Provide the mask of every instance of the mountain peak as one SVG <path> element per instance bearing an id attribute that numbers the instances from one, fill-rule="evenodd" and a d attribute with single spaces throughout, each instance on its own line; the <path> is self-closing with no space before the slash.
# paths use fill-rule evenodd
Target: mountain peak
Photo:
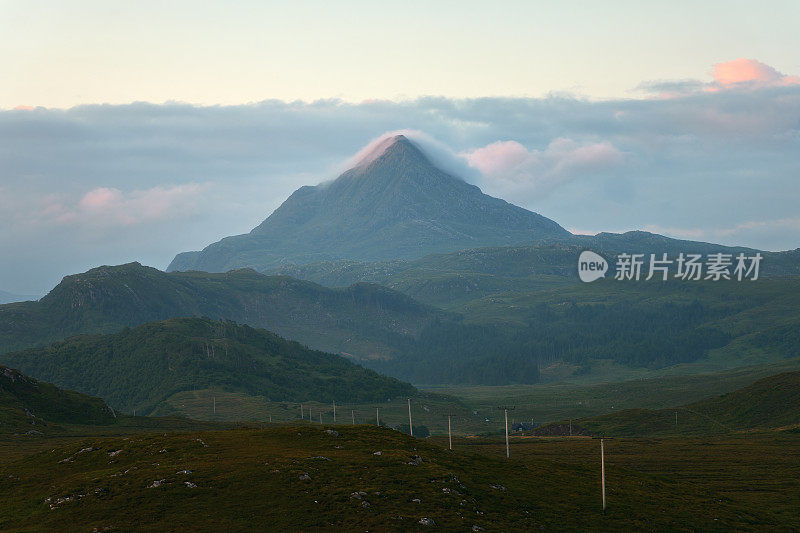
<path id="1" fill-rule="evenodd" d="M 441 253 L 477 247 L 528 244 L 545 238 L 566 237 L 571 235 L 552 220 L 482 193 L 478 187 L 439 168 L 416 143 L 401 134 L 390 134 L 375 140 L 353 157 L 355 165 L 334 180 L 320 185 L 300 187 L 265 220 L 248 234 L 226 238 L 199 252 L 178 255 L 168 270 L 226 271 L 234 268 L 249 267 L 262 271 L 286 263 L 302 264 L 320 261 L 343 259 L 371 261 L 420 257 L 429 253 Z"/>
<path id="2" fill-rule="evenodd" d="M 386 136 L 370 144 L 366 147 L 354 158 L 357 162 L 353 168 L 362 168 L 367 167 L 378 160 L 382 159 L 395 155 L 410 154 L 427 159 L 418 147 L 403 134 L 395 134 Z"/>

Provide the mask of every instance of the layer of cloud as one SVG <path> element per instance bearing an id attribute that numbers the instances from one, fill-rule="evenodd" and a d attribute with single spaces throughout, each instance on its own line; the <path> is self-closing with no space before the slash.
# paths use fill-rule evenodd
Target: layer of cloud
<path id="1" fill-rule="evenodd" d="M 0 289 L 17 293 L 38 293 L 47 290 L 64 275 L 104 264 L 136 260 L 164 268 L 177 252 L 200 248 L 224 236 L 246 232 L 262 220 L 299 186 L 335 179 L 349 157 L 384 132 L 404 130 L 449 172 L 482 187 L 485 191 L 586 232 L 639 228 L 682 229 L 729 228 L 754 222 L 797 219 L 800 202 L 800 86 L 756 69 L 756 74 L 719 79 L 732 80 L 756 76 L 757 84 L 740 91 L 735 80 L 730 90 L 707 91 L 708 80 L 678 97 L 591 101 L 571 97 L 470 99 L 425 98 L 401 102 L 373 101 L 356 104 L 338 101 L 296 102 L 266 101 L 251 105 L 199 107 L 179 103 L 81 106 L 66 110 L 35 109 L 0 111 L 0 268 Z M 797 228 L 774 224 L 697 237 L 768 249 L 786 249 L 800 246 Z"/>
<path id="2" fill-rule="evenodd" d="M 532 194 L 543 195 L 555 188 L 579 176 L 597 174 L 615 168 L 624 162 L 624 154 L 609 142 L 581 143 L 562 137 L 552 141 L 542 150 L 529 150 L 517 141 L 497 141 L 480 148 L 473 149 L 462 153 L 469 165 L 479 170 L 487 180 L 501 190 L 523 190 Z"/>
<path id="3" fill-rule="evenodd" d="M 749 220 L 729 226 L 689 227 L 674 227 L 651 224 L 643 226 L 644 230 L 676 238 L 736 245 L 746 242 L 778 236 L 782 236 L 788 240 L 795 239 L 800 235 L 800 216 L 775 219 L 769 218 L 754 220 Z M 797 247 L 800 247 L 799 241 Z"/>
<path id="4" fill-rule="evenodd" d="M 800 85 L 800 77 L 792 75 L 785 75 L 772 67 L 754 59 L 740 58 L 734 60 L 720 63 L 715 65 L 713 70 L 714 86 L 718 88 L 751 88 L 780 87 L 794 85 Z"/>
<path id="5" fill-rule="evenodd" d="M 796 86 L 800 85 L 800 76 L 784 74 L 773 67 L 755 59 L 745 58 L 739 58 L 715 64 L 712 69 L 710 81 L 693 79 L 648 81 L 639 85 L 638 89 L 656 95 L 660 98 L 665 99 L 682 97 L 699 92 L 746 92 L 758 90 Z"/>
<path id="6" fill-rule="evenodd" d="M 39 222 L 47 225 L 54 224 L 87 226 L 112 230 L 120 226 L 132 226 L 162 221 L 172 218 L 178 218 L 194 211 L 198 197 L 204 187 L 198 184 L 190 183 L 176 186 L 159 186 L 144 190 L 136 190 L 126 193 L 115 188 L 99 187 L 86 192 L 74 204 L 58 195 L 48 195 L 44 197 L 37 218 Z"/>

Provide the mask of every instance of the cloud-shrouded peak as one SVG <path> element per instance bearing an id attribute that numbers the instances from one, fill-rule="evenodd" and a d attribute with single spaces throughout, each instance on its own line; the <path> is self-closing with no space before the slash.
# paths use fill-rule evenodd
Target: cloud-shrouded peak
<path id="1" fill-rule="evenodd" d="M 755 87 L 769 87 L 793 85 L 800 85 L 800 77 L 784 74 L 772 67 L 754 59 L 741 58 L 714 65 L 713 74 L 714 82 L 718 87 L 725 88 L 750 86 Z"/>
<path id="2" fill-rule="evenodd" d="M 384 154 L 389 147 L 398 142 L 408 141 L 407 136 L 413 136 L 422 133 L 411 130 L 398 130 L 387 132 L 373 139 L 345 163 L 347 168 L 363 167 L 368 165 Z"/>
<path id="3" fill-rule="evenodd" d="M 376 142 L 372 142 L 366 147 L 360 151 L 358 155 L 354 158 L 358 161 L 355 166 L 360 167 L 367 166 L 381 156 L 393 145 L 399 142 L 407 141 L 406 137 L 401 134 L 396 134 L 394 135 L 386 135 L 382 137 Z"/>
<path id="4" fill-rule="evenodd" d="M 433 165 L 454 177 L 460 178 L 470 182 L 475 182 L 479 176 L 475 169 L 466 161 L 462 155 L 457 153 L 448 145 L 422 131 L 409 129 L 389 131 L 375 138 L 345 162 L 343 170 L 362 167 L 366 166 L 382 156 L 389 148 L 398 143 L 409 145 L 418 151 Z"/>

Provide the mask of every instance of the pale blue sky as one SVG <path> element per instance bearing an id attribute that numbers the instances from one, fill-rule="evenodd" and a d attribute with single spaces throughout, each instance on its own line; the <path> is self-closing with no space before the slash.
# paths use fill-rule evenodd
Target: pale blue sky
<path id="1" fill-rule="evenodd" d="M 413 129 L 450 160 L 458 175 L 496 196 L 541 213 L 575 232 L 646 230 L 677 237 L 779 250 L 800 247 L 800 31 L 800 1 L 737 1 L 382 2 L 20 1 L 0 0 L 0 260 L 0 291 L 42 295 L 66 275 L 98 266 L 137 260 L 163 269 L 177 252 L 198 249 L 225 236 L 250 231 L 299 186 L 335 178 L 349 158 L 372 139 L 390 130 Z"/>
<path id="2" fill-rule="evenodd" d="M 512 96 L 542 96 L 552 92 L 567 92 L 593 98 L 640 97 L 634 89 L 643 81 L 706 78 L 713 64 L 741 57 L 753 57 L 783 72 L 800 72 L 799 1 L 679 1 L 437 2 L 425 1 L 285 2 L 239 1 L 235 2 L 74 0 L 70 1 L 2 0 L 0 4 L 0 109 L 24 105 L 66 108 L 77 104 L 181 101 L 203 105 L 248 103 L 267 99 L 298 100 L 340 98 L 348 101 L 413 98 L 426 95 L 457 97 Z"/>

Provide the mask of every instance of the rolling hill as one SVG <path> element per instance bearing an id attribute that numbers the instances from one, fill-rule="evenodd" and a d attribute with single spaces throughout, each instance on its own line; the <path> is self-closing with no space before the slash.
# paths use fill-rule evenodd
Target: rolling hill
<path id="1" fill-rule="evenodd" d="M 197 273 L 167 273 L 135 263 L 125 265 L 99 267 L 82 274 L 68 276 L 40 301 L 0 305 L 0 353 L 42 345 L 80 333 L 111 333 L 128 326 L 177 317 L 203 316 L 228 319 L 266 329 L 324 351 L 348 353 L 363 359 L 392 356 L 398 344 L 417 335 L 427 323 L 449 319 L 447 314 L 417 302 L 406 296 L 378 285 L 358 284 L 342 289 L 332 289 L 283 276 L 266 276 L 248 269 L 219 274 Z"/>
<path id="2" fill-rule="evenodd" d="M 619 368 L 659 370 L 672 367 L 675 373 L 697 373 L 756 364 L 799 356 L 797 332 L 800 328 L 800 277 L 775 278 L 752 282 L 620 282 L 609 280 L 526 293 L 505 293 L 477 299 L 460 306 L 461 322 L 442 322 L 424 329 L 414 343 L 406 346 L 396 358 L 368 362 L 378 371 L 417 383 L 480 383 L 487 384 L 532 383 L 542 375 L 548 380 L 606 371 L 605 379 L 616 378 L 606 369 L 608 361 Z M 473 365 L 463 372 L 451 373 L 453 366 L 467 359 Z"/>
<path id="3" fill-rule="evenodd" d="M 573 283 L 531 292 L 505 292 L 471 300 L 452 308 L 458 315 L 438 310 L 391 289 L 363 282 L 344 288 L 329 288 L 283 276 L 266 276 L 248 269 L 219 274 L 196 272 L 166 273 L 136 264 L 113 267 L 103 267 L 66 278 L 41 301 L 0 305 L 0 353 L 24 349 L 83 333 L 113 333 L 130 326 L 177 317 L 203 316 L 227 319 L 265 329 L 323 351 L 346 354 L 379 372 L 415 383 L 509 384 L 539 382 L 542 370 L 557 364 L 573 373 L 591 373 L 598 361 L 609 361 L 626 368 L 658 369 L 678 365 L 695 365 L 712 360 L 716 369 L 763 363 L 797 355 L 797 326 L 800 322 L 800 277 L 775 277 L 743 282 L 618 282 L 610 279 L 589 284 Z M 503 265 L 512 272 L 528 260 L 485 262 L 480 252 L 455 254 L 465 263 L 474 258 L 492 276 L 501 276 Z M 684 372 L 708 371 L 687 367 Z M 490 258 L 500 253 L 489 249 Z M 431 260 L 450 260 L 434 255 Z M 546 378 L 564 376 L 545 373 Z"/>
<path id="4" fill-rule="evenodd" d="M 301 401 L 305 400 L 353 402 L 375 401 L 416 394 L 412 386 L 363 368 L 337 355 L 307 349 L 298 343 L 287 341 L 269 332 L 225 321 L 216 321 L 205 318 L 184 318 L 144 324 L 132 329 L 127 328 L 115 334 L 75 336 L 45 347 L 3 354 L 0 358 L 3 362 L 67 388 L 102 397 L 118 409 L 146 414 L 172 395 L 180 392 L 216 387 L 226 391 L 239 392 L 280 401 Z"/>
<path id="5" fill-rule="evenodd" d="M 116 414 L 102 399 L 59 388 L 49 383 L 39 381 L 8 367 L 0 366 L 0 434 L 17 433 L 29 433 L 38 434 L 51 431 L 54 425 L 65 424 L 110 425 L 116 422 Z"/>
<path id="6" fill-rule="evenodd" d="M 700 435 L 738 432 L 752 430 L 800 427 L 800 371 L 793 371 L 763 378 L 748 386 L 720 396 L 668 409 L 628 409 L 605 415 L 577 419 L 572 422 L 574 434 L 604 434 L 610 436 L 646 437 L 676 435 Z M 567 424 L 563 421 L 538 427 L 537 434 L 563 434 Z"/>

